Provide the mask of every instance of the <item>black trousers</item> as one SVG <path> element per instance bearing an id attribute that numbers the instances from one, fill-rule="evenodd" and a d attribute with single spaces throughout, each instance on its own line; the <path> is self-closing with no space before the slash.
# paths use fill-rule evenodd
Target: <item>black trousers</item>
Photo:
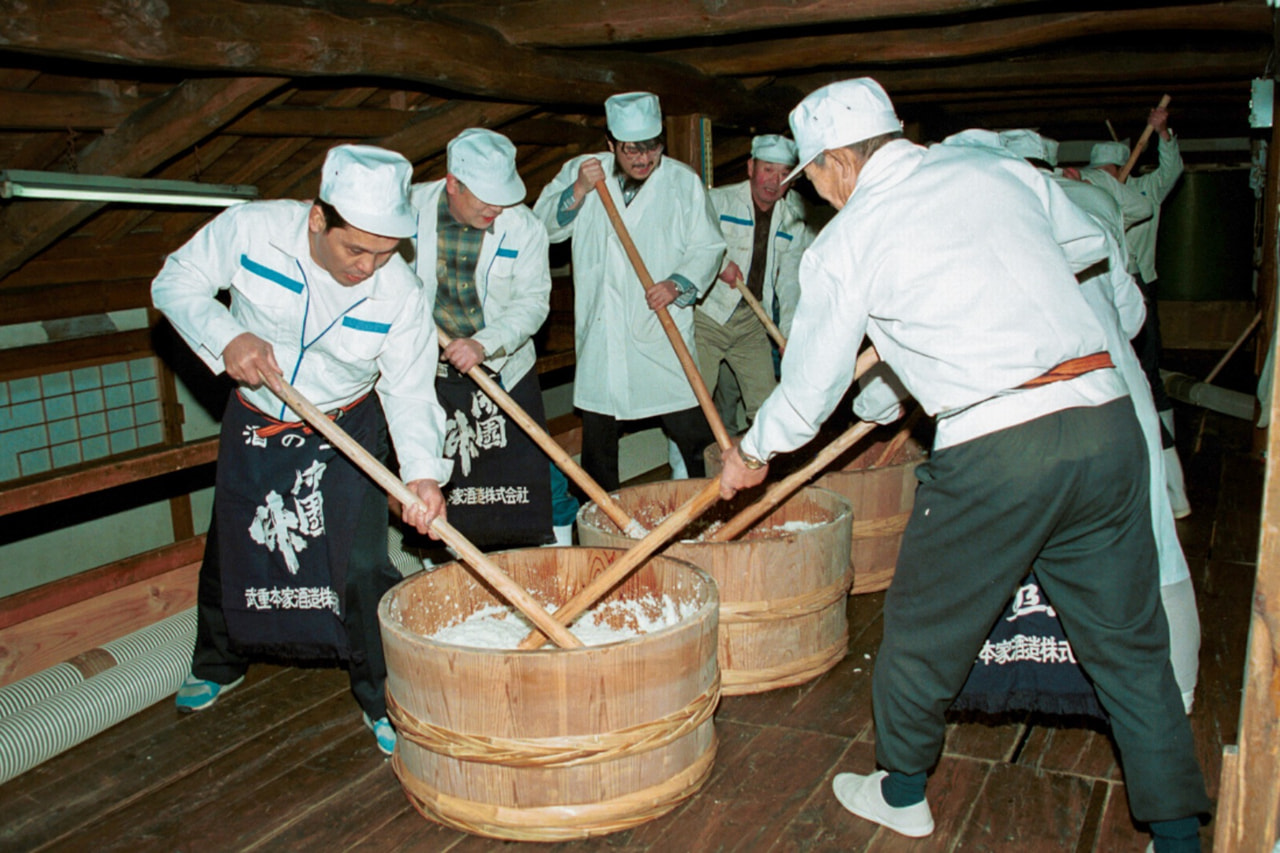
<path id="1" fill-rule="evenodd" d="M 618 447 L 623 425 L 637 421 L 621 421 L 611 416 L 582 410 L 583 438 L 581 461 L 583 469 L 606 491 L 616 490 L 620 486 L 619 476 Z M 694 407 L 656 416 L 662 427 L 676 444 L 684 460 L 690 477 L 705 477 L 705 464 L 703 453 L 707 446 L 715 440 L 701 407 Z"/>
<path id="2" fill-rule="evenodd" d="M 1176 819 L 1207 813 L 1210 805 L 1170 660 L 1168 628 L 1160 598 L 1157 559 L 1150 519 L 1147 452 L 1130 400 L 1124 398 L 1099 407 L 1068 409 L 937 451 L 916 472 L 921 482 L 884 607 L 884 636 L 872 677 L 877 759 L 883 768 L 909 774 L 929 771 L 939 757 L 945 733 L 944 713 L 960 690 L 979 649 L 1030 565 L 1108 714 L 1119 753 L 1133 817 L 1142 822 Z"/>
<path id="3" fill-rule="evenodd" d="M 1132 342 L 1134 349 L 1152 392 L 1156 410 L 1160 412 L 1172 409 L 1172 403 L 1167 394 L 1159 369 L 1162 347 L 1157 298 L 1157 281 L 1146 282 L 1139 273 L 1134 277 L 1142 294 L 1146 310 L 1143 326 Z M 1162 422 L 1161 427 L 1163 448 L 1174 447 L 1174 439 Z"/>

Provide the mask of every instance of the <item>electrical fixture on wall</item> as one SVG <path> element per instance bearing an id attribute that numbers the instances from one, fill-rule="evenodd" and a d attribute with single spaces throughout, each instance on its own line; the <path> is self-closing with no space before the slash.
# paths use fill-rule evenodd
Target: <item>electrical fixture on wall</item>
<path id="1" fill-rule="evenodd" d="M 24 198 L 111 202 L 157 205 L 225 207 L 257 199 L 258 193 L 256 186 L 212 184 L 188 181 L 85 175 L 56 172 L 21 170 L 0 170 L 0 199 Z"/>

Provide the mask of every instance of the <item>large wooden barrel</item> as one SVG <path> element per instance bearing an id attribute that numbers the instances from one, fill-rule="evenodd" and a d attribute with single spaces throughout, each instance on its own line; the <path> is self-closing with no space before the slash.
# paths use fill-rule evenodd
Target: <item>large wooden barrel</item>
<path id="1" fill-rule="evenodd" d="M 814 481 L 814 485 L 831 490 L 848 499 L 852 506 L 850 552 L 854 577 L 851 594 L 876 592 L 886 589 L 891 582 L 903 534 L 914 504 L 916 487 L 915 470 L 927 457 L 924 446 L 912 435 L 885 464 L 875 465 L 897 433 L 891 426 L 877 431 L 835 462 L 827 472 Z M 712 444 L 704 453 L 708 475 L 713 476 L 721 470 L 720 449 Z M 802 449 L 796 453 L 804 458 L 783 461 L 793 467 L 813 456 Z"/>
<path id="2" fill-rule="evenodd" d="M 548 841 L 576 839 L 625 829 L 662 815 L 693 794 L 708 779 L 717 749 L 712 716 L 719 696 L 716 644 L 718 600 L 714 582 L 695 566 L 667 557 L 654 557 L 603 600 L 632 604 L 650 599 L 677 605 L 685 615 L 672 623 L 617 643 L 566 650 L 548 646 L 536 651 L 466 647 L 429 640 L 430 635 L 502 600 L 457 562 L 406 579 L 382 598 L 379 615 L 387 662 L 388 711 L 400 734 L 392 765 L 411 801 L 424 816 L 461 830 L 503 839 Z M 489 555 L 506 572 L 544 602 L 563 603 L 624 552 L 598 548 L 540 548 Z"/>
<path id="3" fill-rule="evenodd" d="M 662 553 L 695 564 L 716 579 L 720 597 L 719 659 L 723 692 L 728 695 L 754 693 L 807 682 L 834 666 L 846 655 L 848 643 L 846 597 L 852 580 L 849 559 L 850 503 L 838 495 L 822 488 L 803 488 L 735 541 L 697 541 L 698 532 L 734 516 L 750 502 L 747 495 L 717 505 L 687 530 L 688 540 L 670 543 Z M 618 502 L 628 514 L 650 528 L 700 491 L 708 481 L 694 479 L 653 483 L 625 488 L 615 494 Z M 578 537 L 584 545 L 626 546 L 633 544 L 593 502 L 578 510 Z"/>

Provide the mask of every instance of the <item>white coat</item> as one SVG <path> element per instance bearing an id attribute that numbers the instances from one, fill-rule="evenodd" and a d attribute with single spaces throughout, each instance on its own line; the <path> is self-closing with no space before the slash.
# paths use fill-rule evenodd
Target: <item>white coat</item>
<path id="1" fill-rule="evenodd" d="M 598 157 L 608 178 L 605 182 L 651 278 L 656 282 L 679 274 L 704 294 L 718 271 L 725 246 L 706 192 L 697 174 L 680 162 L 664 156 L 628 207 L 613 175 L 614 157 L 606 153 L 572 158 L 543 191 L 533 209 L 555 243 L 571 237 L 575 295 L 575 333 L 577 368 L 573 404 L 582 409 L 629 421 L 697 406 L 693 391 L 655 312 L 647 306 L 644 290 L 595 191 L 584 197 L 573 219 L 561 226 L 557 216 L 561 193 L 577 180 L 580 164 L 588 156 Z M 693 337 L 693 309 L 671 306 L 667 309 L 692 355 L 695 351 Z"/>
<path id="2" fill-rule="evenodd" d="M 311 259 L 307 225 L 310 203 L 284 200 L 250 203 L 229 208 L 200 230 L 188 243 L 170 255 L 152 285 L 152 300 L 193 350 L 216 374 L 225 370 L 221 352 L 237 336 L 248 331 L 270 344 L 285 379 L 323 412 L 345 406 L 376 388 L 384 409 L 404 480 L 431 479 L 445 483 L 453 464 L 441 457 L 444 415 L 434 393 L 434 369 L 437 347 L 434 325 L 430 323 L 432 298 L 400 256 L 395 256 L 367 280 L 353 287 L 343 287 Z M 255 390 L 240 388 L 241 395 L 263 413 L 289 422 L 299 419 L 264 387 Z M 224 289 L 232 293 L 229 309 L 215 298 Z M 322 303 L 335 309 L 331 318 L 316 317 Z"/>
<path id="3" fill-rule="evenodd" d="M 772 237 L 769 241 L 761 301 L 767 312 L 771 310 L 775 294 L 779 305 L 778 326 L 784 337 L 789 334 L 799 296 L 798 270 L 801 256 L 813 239 L 813 231 L 805 222 L 804 204 L 798 193 L 791 191 L 775 204 L 769 214 Z M 709 193 L 727 249 L 724 265 L 731 261 L 737 264 L 745 280 L 749 279 L 753 252 L 755 220 L 759 212 L 751 197 L 749 181 L 712 189 Z M 742 299 L 740 291 L 717 279 L 697 309 L 721 326 L 728 320 Z"/>
<path id="4" fill-rule="evenodd" d="M 551 285 L 548 251 L 549 242 L 546 230 L 526 205 L 517 205 L 503 210 L 494 221 L 491 233 L 485 232 L 476 268 L 475 285 L 483 309 L 484 327 L 471 338 L 483 346 L 487 355 L 483 365 L 500 374 L 504 388 L 511 389 L 535 365 L 536 354 L 532 338 L 548 316 Z M 417 213 L 418 227 L 414 240 L 415 248 L 414 268 L 426 287 L 434 294 L 437 284 L 437 213 L 440 193 L 444 191 L 445 179 L 414 185 L 411 190 L 411 202 Z"/>

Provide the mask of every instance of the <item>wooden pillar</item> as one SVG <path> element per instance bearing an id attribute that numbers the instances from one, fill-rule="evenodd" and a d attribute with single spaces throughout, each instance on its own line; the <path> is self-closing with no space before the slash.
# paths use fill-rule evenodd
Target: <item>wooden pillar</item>
<path id="1" fill-rule="evenodd" d="M 665 119 L 666 139 L 666 154 L 690 166 L 702 177 L 705 186 L 710 187 L 712 183 L 711 122 L 706 116 L 696 115 L 670 116 Z"/>
<path id="2" fill-rule="evenodd" d="M 159 399 L 161 410 L 163 437 L 166 448 L 181 446 L 184 442 L 182 427 L 185 417 L 182 407 L 178 400 L 174 374 L 163 359 L 157 356 L 152 358 L 157 370 Z M 192 504 L 189 493 L 170 498 L 169 503 L 174 539 L 177 543 L 195 536 Z M 148 309 L 149 324 L 153 329 L 161 319 L 160 313 L 154 309 Z"/>
<path id="3" fill-rule="evenodd" d="M 1275 428 L 1280 417 L 1280 383 L 1274 383 L 1270 399 L 1271 427 L 1266 434 L 1266 466 L 1258 562 L 1250 624 L 1238 743 L 1224 747 L 1219 803 L 1214 838 L 1215 853 L 1243 853 L 1272 850 L 1280 834 L 1280 693 L 1280 466 L 1280 429 Z M 1274 124 L 1268 162 L 1262 271 L 1258 285 L 1263 321 L 1259 334 L 1259 357 L 1264 357 L 1276 335 L 1277 235 L 1278 204 L 1277 179 L 1280 174 L 1280 137 Z"/>

